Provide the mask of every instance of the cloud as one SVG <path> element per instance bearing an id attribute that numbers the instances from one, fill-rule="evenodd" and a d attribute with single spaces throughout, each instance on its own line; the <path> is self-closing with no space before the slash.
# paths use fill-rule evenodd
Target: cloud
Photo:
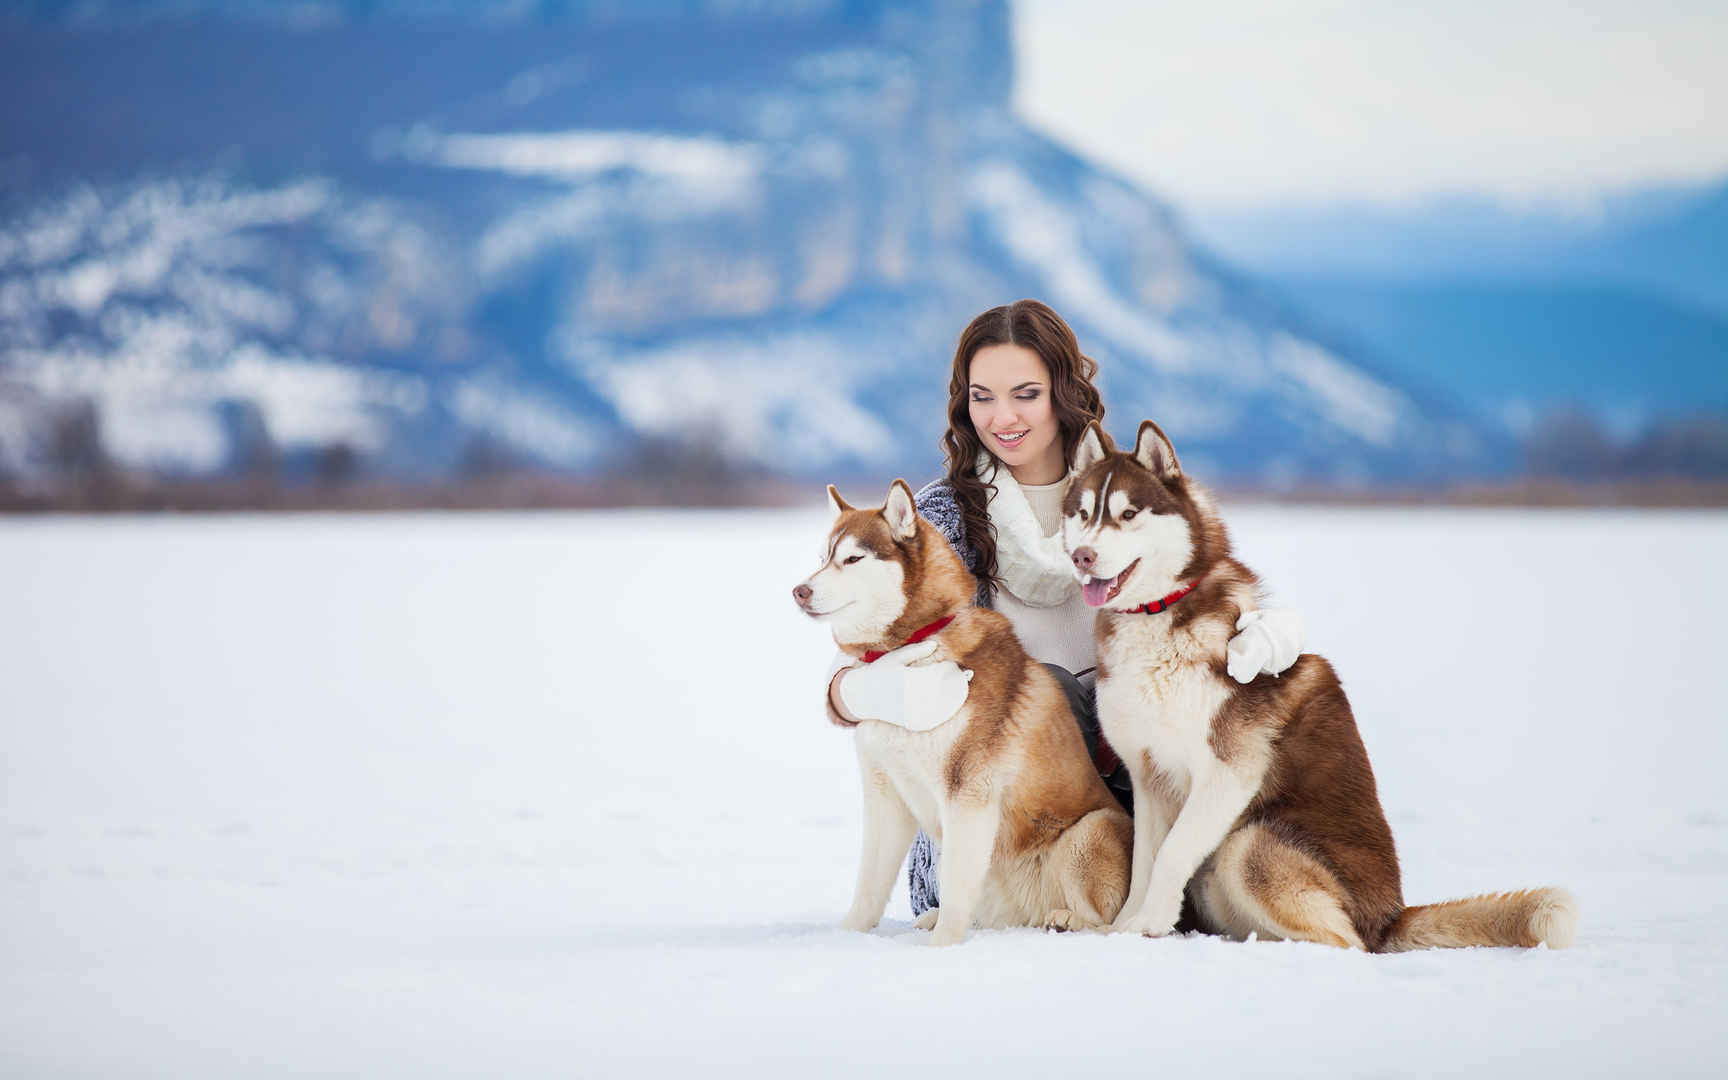
<path id="1" fill-rule="evenodd" d="M 1026 0 L 1016 6 L 1017 108 L 1029 120 L 1115 167 L 1193 204 L 1239 204 L 1291 198 L 1414 198 L 1443 192 L 1478 191 L 1509 197 L 1576 197 L 1578 193 L 1647 182 L 1708 179 L 1728 168 L 1728 67 L 1721 63 L 1721 42 L 1728 37 L 1728 10 L 1718 3 L 1529 2 L 1491 5 L 1391 5 L 1362 0 L 1300 5 L 1223 0 L 1202 5 L 1076 4 Z"/>

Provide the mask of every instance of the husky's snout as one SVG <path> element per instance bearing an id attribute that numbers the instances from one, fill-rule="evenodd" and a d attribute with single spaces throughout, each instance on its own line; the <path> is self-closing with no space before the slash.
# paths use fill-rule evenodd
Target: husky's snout
<path id="1" fill-rule="evenodd" d="M 793 597 L 800 608 L 808 613 L 810 612 L 810 604 L 815 591 L 806 583 L 801 583 L 792 590 Z"/>

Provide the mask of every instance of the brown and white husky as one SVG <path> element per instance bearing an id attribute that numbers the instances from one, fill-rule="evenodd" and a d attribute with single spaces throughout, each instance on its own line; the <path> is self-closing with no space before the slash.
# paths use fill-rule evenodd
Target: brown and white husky
<path id="1" fill-rule="evenodd" d="M 952 661 L 973 673 L 965 704 L 953 718 L 925 732 L 874 720 L 857 723 L 855 744 L 862 777 L 864 820 L 862 852 L 853 904 L 842 925 L 861 932 L 877 926 L 909 844 L 920 827 L 940 845 L 940 907 L 920 921 L 936 946 L 961 942 L 971 928 L 1039 925 L 1077 929 L 1103 927 L 1116 917 L 1127 892 L 1132 823 L 1098 777 L 1059 686 L 1046 670 L 1025 653 L 1005 616 L 973 605 L 976 583 L 939 531 L 916 514 L 912 493 L 903 481 L 896 481 L 881 509 L 853 509 L 831 485 L 827 490 L 835 515 L 823 566 L 793 591 L 803 611 L 830 626 L 841 650 L 866 662 L 915 638 L 938 643 L 927 663 Z"/>
<path id="2" fill-rule="evenodd" d="M 1132 453 L 1115 452 L 1095 423 L 1079 443 L 1064 507 L 1063 537 L 1089 604 L 1096 606 L 1097 694 L 1102 731 L 1132 773 L 1135 827 L 1130 894 L 1112 929 L 1159 936 L 1172 930 L 1187 890 L 1205 928 L 1231 936 L 1294 939 L 1386 952 L 1434 947 L 1570 945 L 1575 935 L 1577 907 L 1564 889 L 1537 889 L 1410 907 L 1403 902 L 1398 861 L 1368 759 L 1339 680 L 1327 660 L 1307 653 L 1281 676 L 1261 675 L 1244 686 L 1228 676 L 1226 647 L 1242 615 L 1258 606 L 1257 576 L 1233 558 L 1225 529 L 1207 492 L 1182 472 L 1172 445 L 1155 423 L 1145 421 Z"/>

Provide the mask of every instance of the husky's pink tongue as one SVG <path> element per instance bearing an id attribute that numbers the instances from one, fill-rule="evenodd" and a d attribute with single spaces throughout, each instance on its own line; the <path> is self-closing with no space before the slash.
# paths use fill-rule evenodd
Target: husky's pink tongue
<path id="1" fill-rule="evenodd" d="M 1095 578 L 1082 584 L 1084 602 L 1089 606 L 1097 607 L 1106 602 L 1111 589 L 1116 583 L 1118 577 L 1113 577 L 1109 579 L 1099 579 Z"/>

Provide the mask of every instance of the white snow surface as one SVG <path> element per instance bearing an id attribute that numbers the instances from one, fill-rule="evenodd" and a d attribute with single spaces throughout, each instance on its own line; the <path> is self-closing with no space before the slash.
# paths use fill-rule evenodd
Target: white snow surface
<path id="1" fill-rule="evenodd" d="M 902 1074 L 1253 1076 L 1722 1076 L 1728 1065 L 1720 1031 L 1728 973 L 1728 733 L 1720 673 L 1728 595 L 1728 515 L 1240 508 L 1230 515 L 1239 547 L 1342 672 L 1375 767 L 1413 903 L 1543 883 L 1573 888 L 1584 912 L 1578 946 L 1568 951 L 1471 950 L 1372 957 L 1303 944 L 982 931 L 952 950 L 920 948 L 901 885 L 875 934 L 833 929 L 850 898 L 861 815 L 850 735 L 826 724 L 817 697 L 832 644 L 795 610 L 788 591 L 811 569 L 828 522 L 810 511 L 0 520 L 0 1074 L 11 1076 L 477 1076 Z"/>

